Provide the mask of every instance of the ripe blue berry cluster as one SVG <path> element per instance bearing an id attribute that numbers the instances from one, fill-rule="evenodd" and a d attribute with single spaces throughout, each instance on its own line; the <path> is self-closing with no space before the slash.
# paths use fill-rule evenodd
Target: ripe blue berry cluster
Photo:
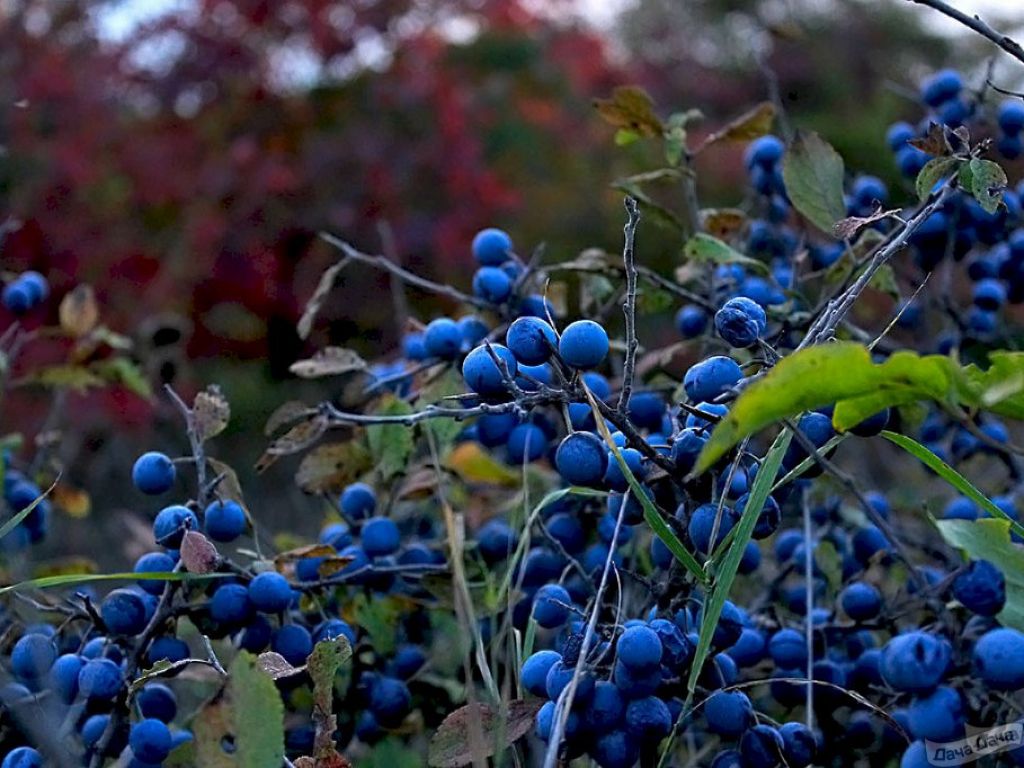
<path id="1" fill-rule="evenodd" d="M 49 295 L 49 283 L 43 275 L 35 271 L 27 271 L 18 275 L 5 284 L 0 295 L 0 300 L 7 311 L 16 316 L 24 315 L 42 304 Z"/>

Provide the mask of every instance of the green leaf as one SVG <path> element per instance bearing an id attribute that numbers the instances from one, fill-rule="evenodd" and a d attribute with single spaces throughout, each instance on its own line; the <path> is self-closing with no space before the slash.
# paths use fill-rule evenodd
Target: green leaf
<path id="1" fill-rule="evenodd" d="M 1002 202 L 1002 194 L 1008 183 L 1007 175 L 999 164 L 989 160 L 974 158 L 969 163 L 971 179 L 971 184 L 969 190 L 986 212 L 991 214 L 995 213 Z"/>
<path id="2" fill-rule="evenodd" d="M 423 387 L 414 407 L 415 410 L 422 410 L 426 405 L 436 403 L 447 397 L 459 394 L 465 391 L 464 383 L 460 374 L 452 367 L 448 367 L 442 375 Z M 430 432 L 434 439 L 439 455 L 443 455 L 452 445 L 464 427 L 463 423 L 453 419 L 429 419 L 419 424 L 419 429 Z"/>
<path id="3" fill-rule="evenodd" d="M 1012 542 L 1010 535 L 1010 525 L 1006 520 L 990 519 L 975 520 L 940 520 L 935 522 L 943 537 L 951 546 L 961 549 L 972 559 L 982 559 L 990 562 L 1002 571 L 1006 580 L 1006 604 L 996 618 L 1004 625 L 1024 632 L 1024 549 Z"/>
<path id="4" fill-rule="evenodd" d="M 844 164 L 842 159 L 832 146 L 815 133 L 798 131 L 785 155 L 783 163 L 783 177 L 787 193 L 796 209 L 807 219 L 825 233 L 831 233 L 835 223 L 846 217 L 846 208 L 843 197 Z"/>
<path id="5" fill-rule="evenodd" d="M 307 659 L 306 667 L 314 686 L 313 694 L 315 705 L 328 713 L 332 710 L 334 681 L 338 671 L 352 657 L 352 650 L 346 637 L 342 636 L 337 638 L 318 642 Z"/>
<path id="6" fill-rule="evenodd" d="M 946 156 L 944 157 L 934 157 L 927 162 L 917 176 L 915 185 L 918 198 L 922 201 L 926 200 L 931 194 L 936 184 L 954 173 L 961 161 L 954 157 Z"/>
<path id="7" fill-rule="evenodd" d="M 18 386 L 33 384 L 54 388 L 65 388 L 80 392 L 84 392 L 91 388 L 100 387 L 104 384 L 104 380 L 95 372 L 85 367 L 76 365 L 55 365 L 37 370 L 17 380 L 14 384 Z"/>
<path id="8" fill-rule="evenodd" d="M 783 429 L 769 449 L 757 474 L 742 515 L 734 530 L 733 539 L 715 575 L 714 582 L 704 608 L 697 649 L 688 680 L 688 691 L 692 695 L 705 662 L 710 651 L 712 638 L 720 617 L 723 606 L 728 597 L 746 546 L 751 537 L 758 518 L 768 497 L 792 437 L 790 429 Z"/>
<path id="9" fill-rule="evenodd" d="M 148 400 L 152 398 L 152 389 L 149 381 L 136 363 L 126 357 L 115 357 L 92 364 L 91 369 L 103 379 L 109 383 L 119 385 L 141 398 Z"/>
<path id="10" fill-rule="evenodd" d="M 232 574 L 220 573 L 215 573 L 199 575 L 182 572 L 151 572 L 145 573 L 121 572 L 107 574 L 91 573 L 65 574 L 35 578 L 0 588 L 0 594 L 25 589 L 44 589 L 100 581 L 127 581 L 148 580 L 198 582 L 228 577 Z"/>
<path id="11" fill-rule="evenodd" d="M 240 651 L 231 664 L 227 684 L 222 697 L 203 708 L 192 722 L 196 740 L 196 764 L 205 768 L 280 768 L 284 758 L 284 706 L 273 679 L 259 668 L 256 657 L 245 651 Z M 225 743 L 233 743 L 234 750 L 230 754 L 223 749 Z"/>
<path id="12" fill-rule="evenodd" d="M 403 611 L 404 604 L 398 596 L 376 597 L 370 601 L 363 595 L 358 595 L 353 602 L 353 609 L 356 623 L 366 631 L 370 637 L 375 652 L 384 655 L 392 654 L 396 646 L 395 627 Z"/>
<path id="13" fill-rule="evenodd" d="M 358 768 L 422 768 L 422 758 L 419 752 L 406 746 L 403 740 L 399 737 L 388 737 L 374 745 L 371 751 L 356 763 Z"/>
<path id="14" fill-rule="evenodd" d="M 994 351 L 989 354 L 989 369 L 983 370 L 973 364 L 969 365 L 962 369 L 961 390 L 961 397 L 969 404 L 1013 419 L 1024 420 L 1024 352 Z"/>
<path id="15" fill-rule="evenodd" d="M 855 398 L 871 398 L 869 416 L 901 398 L 946 400 L 952 391 L 955 371 L 951 361 L 941 356 L 922 357 L 907 351 L 896 352 L 881 364 L 873 364 L 869 350 L 861 344 L 841 342 L 827 345 L 812 346 L 788 356 L 742 392 L 723 419 L 713 427 L 711 436 L 698 459 L 694 472 L 698 474 L 708 469 L 742 439 L 779 420 L 837 402 L 834 422 L 840 430 L 851 424 L 837 422 L 844 401 Z"/>
<path id="16" fill-rule="evenodd" d="M 591 406 L 599 431 L 626 479 L 632 493 L 642 506 L 645 520 L 657 536 L 690 573 L 703 583 L 708 581 L 707 575 L 695 557 L 682 543 L 665 521 L 662 516 L 630 469 L 613 439 L 593 395 L 584 384 L 584 389 Z"/>
<path id="17" fill-rule="evenodd" d="M 724 242 L 710 235 L 703 233 L 698 233 L 684 244 L 683 256 L 686 260 L 698 263 L 727 264 L 739 264 L 764 274 L 770 273 L 770 268 L 765 263 L 742 254 Z"/>
<path id="18" fill-rule="evenodd" d="M 917 458 L 949 484 L 978 505 L 993 517 L 1006 521 L 1019 536 L 1024 537 L 1024 526 L 1012 518 L 958 472 L 927 448 L 911 438 L 886 430 L 880 434 L 885 438 Z"/>
<path id="19" fill-rule="evenodd" d="M 465 705 L 447 716 L 431 739 L 428 750 L 427 764 L 433 768 L 456 768 L 474 763 L 485 763 L 486 759 L 502 751 L 527 734 L 533 726 L 534 718 L 542 703 L 539 699 L 511 701 L 496 712 L 486 704 L 474 703 Z M 476 734 L 480 737 L 480 743 L 474 743 Z"/>
<path id="20" fill-rule="evenodd" d="M 612 183 L 612 187 L 634 198 L 645 218 L 663 228 L 680 235 L 683 231 L 683 226 L 677 215 L 670 210 L 659 204 L 643 191 L 639 185 L 624 179 Z"/>
<path id="21" fill-rule="evenodd" d="M 375 466 L 382 479 L 386 481 L 404 470 L 414 449 L 413 430 L 409 427 L 402 424 L 375 424 L 367 427 L 367 439 Z M 373 412 L 377 415 L 394 416 L 412 414 L 412 408 L 408 403 L 392 395 L 387 395 L 384 399 L 382 405 Z"/>
<path id="22" fill-rule="evenodd" d="M 637 141 L 641 138 L 640 134 L 628 129 L 618 129 L 614 136 L 614 141 L 617 146 L 627 146 Z"/>

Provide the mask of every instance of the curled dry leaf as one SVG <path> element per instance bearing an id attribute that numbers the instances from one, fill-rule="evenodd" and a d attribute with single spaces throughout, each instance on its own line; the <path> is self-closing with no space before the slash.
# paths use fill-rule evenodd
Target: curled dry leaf
<path id="1" fill-rule="evenodd" d="M 653 100 L 643 89 L 635 86 L 620 86 L 613 90 L 611 98 L 605 99 L 595 99 L 594 106 L 605 121 L 614 127 L 634 133 L 640 136 L 659 136 L 664 130 L 663 124 L 654 111 Z"/>
<path id="2" fill-rule="evenodd" d="M 307 338 L 312 328 L 313 323 L 326 297 L 332 288 L 338 276 L 348 260 L 343 259 L 323 272 L 313 294 L 307 303 L 297 327 L 299 337 L 303 339 Z"/>
<path id="3" fill-rule="evenodd" d="M 721 129 L 709 135 L 693 153 L 698 154 L 712 144 L 724 142 L 744 142 L 753 140 L 765 135 L 770 132 L 776 113 L 775 106 L 770 102 L 762 102 L 728 123 Z"/>
<path id="4" fill-rule="evenodd" d="M 184 534 L 180 550 L 181 561 L 189 573 L 200 574 L 205 574 L 213 572 L 221 559 L 216 548 L 203 534 L 196 531 L 188 530 Z"/>
<path id="5" fill-rule="evenodd" d="M 505 749 L 528 733 L 532 727 L 534 718 L 542 703 L 538 700 L 516 700 L 509 702 L 507 713 L 496 712 L 486 705 L 481 703 L 467 704 L 446 717 L 429 743 L 428 764 L 434 768 L 458 768 L 487 758 Z M 502 744 L 496 743 L 500 736 Z"/>
<path id="6" fill-rule="evenodd" d="M 317 493 L 337 491 L 357 478 L 371 466 L 371 457 L 367 448 L 359 442 L 351 441 L 346 443 L 335 443 L 319 446 L 304 457 L 296 474 L 296 482 L 302 490 L 308 493 Z"/>
<path id="7" fill-rule="evenodd" d="M 366 370 L 368 366 L 358 353 L 352 350 L 338 347 L 327 347 L 318 352 L 311 358 L 295 362 L 290 367 L 290 371 L 301 378 L 316 378 Z"/>
<path id="8" fill-rule="evenodd" d="M 259 655 L 256 660 L 257 666 L 260 670 L 275 680 L 291 677 L 301 674 L 305 671 L 305 666 L 296 667 L 289 663 L 284 657 L 277 653 L 272 651 L 267 651 Z"/>
<path id="9" fill-rule="evenodd" d="M 293 454 L 301 451 L 315 443 L 326 431 L 328 424 L 326 417 L 319 414 L 313 418 L 296 424 L 290 429 L 271 443 L 257 462 L 256 466 L 257 472 L 262 472 L 275 462 L 278 457 Z"/>
<path id="10" fill-rule="evenodd" d="M 310 407 L 302 401 L 293 400 L 285 402 L 275 410 L 268 419 L 264 427 L 264 434 L 269 437 L 283 427 L 309 415 Z"/>
<path id="11" fill-rule="evenodd" d="M 218 386 L 212 383 L 207 388 L 196 395 L 192 408 L 195 427 L 200 439 L 205 440 L 220 434 L 226 427 L 230 418 L 230 405 Z"/>
<path id="12" fill-rule="evenodd" d="M 865 227 L 893 215 L 899 214 L 900 209 L 892 209 L 884 210 L 880 208 L 872 214 L 866 217 L 857 217 L 853 216 L 842 219 L 834 225 L 833 232 L 836 238 L 841 239 L 846 239 L 851 237 Z"/>
<path id="13" fill-rule="evenodd" d="M 99 311 L 94 290 L 89 284 L 80 284 L 64 296 L 59 306 L 58 315 L 61 328 L 70 335 L 77 338 L 83 337 L 95 327 L 99 319 Z"/>

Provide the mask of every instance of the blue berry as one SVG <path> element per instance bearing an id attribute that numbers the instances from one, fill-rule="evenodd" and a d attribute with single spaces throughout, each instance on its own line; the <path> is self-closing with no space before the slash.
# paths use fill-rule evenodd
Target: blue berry
<path id="1" fill-rule="evenodd" d="M 783 756 L 785 760 L 785 765 L 789 768 L 807 768 L 813 761 L 817 751 L 817 742 L 814 734 L 806 725 L 796 722 L 788 722 L 778 729 L 783 741 Z"/>
<path id="2" fill-rule="evenodd" d="M 668 707 L 662 699 L 655 695 L 630 701 L 626 708 L 625 719 L 627 732 L 638 739 L 650 739 L 655 742 L 668 735 L 672 728 L 673 721 Z"/>
<path id="3" fill-rule="evenodd" d="M 100 611 L 104 623 L 112 633 L 124 635 L 136 635 L 145 628 L 148 619 L 146 606 L 140 593 L 127 589 L 115 589 L 108 594 L 101 604 Z"/>
<path id="4" fill-rule="evenodd" d="M 889 127 L 886 134 L 886 143 L 891 151 L 897 152 L 905 147 L 908 141 L 916 137 L 916 132 L 911 124 L 904 122 L 897 122 Z"/>
<path id="5" fill-rule="evenodd" d="M 684 305 L 677 313 L 675 317 L 675 325 L 681 335 L 686 339 L 692 339 L 698 337 L 706 331 L 709 320 L 707 312 L 699 306 L 693 305 Z"/>
<path id="6" fill-rule="evenodd" d="M 855 582 L 848 585 L 840 595 L 840 602 L 845 613 L 852 619 L 859 622 L 875 618 L 881 609 L 882 601 L 881 595 L 877 588 L 864 582 Z"/>
<path id="7" fill-rule="evenodd" d="M 716 538 L 713 547 L 711 541 L 715 520 L 718 515 L 718 504 L 704 504 L 697 508 L 690 517 L 687 530 L 691 541 L 696 550 L 704 554 L 709 554 L 711 550 L 722 542 L 738 521 L 738 517 L 734 509 L 728 506 L 723 507 Z"/>
<path id="8" fill-rule="evenodd" d="M 343 514 L 349 519 L 360 520 L 372 515 L 376 507 L 377 501 L 375 492 L 370 486 L 364 483 L 359 482 L 348 485 L 343 491 L 339 500 L 339 505 Z"/>
<path id="9" fill-rule="evenodd" d="M 955 578 L 952 588 L 954 597 L 969 610 L 981 616 L 994 616 L 1002 610 L 1006 601 L 1006 582 L 1002 571 L 988 561 L 982 560 L 975 560 Z"/>
<path id="10" fill-rule="evenodd" d="M 165 723 L 172 723 L 177 713 L 177 699 L 173 691 L 166 685 L 159 683 L 146 683 L 138 693 L 136 697 L 136 702 L 143 717 L 156 719 Z"/>
<path id="11" fill-rule="evenodd" d="M 466 315 L 457 319 L 457 323 L 463 338 L 464 343 L 470 347 L 475 346 L 481 342 L 486 338 L 490 331 L 489 327 L 478 315 Z"/>
<path id="12" fill-rule="evenodd" d="M 748 169 L 752 169 L 756 166 L 768 168 L 778 163 L 781 159 L 785 150 L 785 146 L 781 140 L 775 136 L 767 135 L 754 140 L 747 148 L 745 154 L 745 164 Z"/>
<path id="13" fill-rule="evenodd" d="M 591 320 L 580 320 L 572 323 L 563 330 L 558 347 L 559 355 L 566 364 L 574 368 L 580 369 L 595 368 L 603 362 L 609 352 L 609 341 L 607 333 L 603 327 Z"/>
<path id="14" fill-rule="evenodd" d="M 502 264 L 508 259 L 513 247 L 512 241 L 507 232 L 496 228 L 486 228 L 478 232 L 474 237 L 472 243 L 472 255 L 479 264 L 487 266 L 496 266 Z"/>
<path id="15" fill-rule="evenodd" d="M 56 659 L 49 671 L 48 677 L 51 686 L 63 703 L 71 704 L 78 695 L 78 676 L 85 662 L 79 655 L 70 653 L 63 655 Z"/>
<path id="16" fill-rule="evenodd" d="M 563 586 L 555 584 L 549 584 L 540 588 L 534 597 L 533 610 L 533 617 L 541 627 L 550 629 L 560 626 L 565 623 L 569 615 L 569 610 L 568 606 L 572 604 L 572 598 Z"/>
<path id="17" fill-rule="evenodd" d="M 294 624 L 287 624 L 274 631 L 271 641 L 272 650 L 284 657 L 292 666 L 298 666 L 304 664 L 307 658 L 314 648 L 312 638 L 307 628 Z"/>
<path id="18" fill-rule="evenodd" d="M 14 749 L 7 754 L 0 765 L 0 768 L 43 768 L 43 759 L 41 754 L 33 748 L 25 746 L 21 746 Z"/>
<path id="19" fill-rule="evenodd" d="M 661 663 L 663 648 L 659 634 L 649 627 L 644 625 L 628 627 L 617 640 L 617 660 L 632 670 L 645 670 L 656 666 Z"/>
<path id="20" fill-rule="evenodd" d="M 807 664 L 807 648 L 806 641 L 803 635 L 795 629 L 783 628 L 774 633 L 769 641 L 768 647 L 769 653 L 777 666 L 783 669 L 801 668 Z"/>
<path id="21" fill-rule="evenodd" d="M 150 666 L 161 660 L 166 660 L 172 663 L 188 658 L 190 654 L 189 648 L 186 642 L 178 638 L 168 635 L 157 638 L 152 642 L 147 652 L 147 659 Z"/>
<path id="22" fill-rule="evenodd" d="M 153 526 L 153 532 L 156 543 L 169 549 L 175 549 L 179 547 L 186 530 L 198 530 L 198 521 L 194 513 L 186 507 L 178 505 L 167 506 L 159 512 L 155 519 Z"/>
<path id="23" fill-rule="evenodd" d="M 501 395 L 506 392 L 506 385 L 502 371 L 491 357 L 491 353 L 486 346 L 478 346 L 467 355 L 462 364 L 462 375 L 468 387 L 476 393 L 486 397 Z M 512 352 L 502 345 L 492 343 L 489 348 L 503 364 L 509 377 L 514 378 L 517 372 L 517 362 Z"/>
<path id="24" fill-rule="evenodd" d="M 243 534 L 246 528 L 247 522 L 245 511 L 238 502 L 231 500 L 217 500 L 208 505 L 204 514 L 205 529 L 210 538 L 218 542 L 227 543 L 233 541 Z"/>
<path id="25" fill-rule="evenodd" d="M 917 739 L 928 739 L 934 741 L 950 741 L 963 736 L 964 718 L 963 704 L 959 693 L 951 687 L 942 686 L 929 694 L 916 697 L 907 709 L 908 722 L 911 735 Z"/>
<path id="26" fill-rule="evenodd" d="M 549 650 L 541 650 L 528 657 L 524 663 L 520 675 L 521 684 L 526 690 L 536 696 L 546 696 L 546 678 L 552 666 L 561 660 L 561 655 L 555 651 Z"/>
<path id="27" fill-rule="evenodd" d="M 136 562 L 132 572 L 139 573 L 167 573 L 172 572 L 175 566 L 175 559 L 164 552 L 151 552 L 141 556 Z M 141 589 L 152 595 L 160 595 L 165 587 L 166 581 L 154 579 L 140 579 L 137 584 Z"/>
<path id="28" fill-rule="evenodd" d="M 17 279 L 5 285 L 0 296 L 0 300 L 7 311 L 15 315 L 22 315 L 29 311 L 33 305 L 32 289 L 22 282 Z"/>
<path id="29" fill-rule="evenodd" d="M 132 480 L 135 486 L 144 493 L 152 495 L 162 494 L 167 491 L 173 486 L 176 476 L 175 466 L 169 457 L 159 452 L 146 452 L 136 460 L 132 470 Z"/>
<path id="30" fill-rule="evenodd" d="M 536 461 L 544 456 L 548 448 L 548 437 L 542 428 L 535 424 L 519 424 L 511 431 L 506 445 L 507 447 L 509 461 L 514 464 Z"/>
<path id="31" fill-rule="evenodd" d="M 956 97 L 963 88 L 963 82 L 959 73 L 951 69 L 944 69 L 936 73 L 924 81 L 921 87 L 921 98 L 928 106 L 937 107 L 947 101 Z"/>
<path id="32" fill-rule="evenodd" d="M 1024 687 L 1024 633 L 1008 628 L 996 628 L 987 632 L 978 639 L 973 650 L 973 660 L 975 671 L 983 683 L 995 690 L 1012 691 Z"/>
<path id="33" fill-rule="evenodd" d="M 165 723 L 152 717 L 134 724 L 131 728 L 129 739 L 129 744 L 135 757 L 147 763 L 161 763 L 170 753 L 172 741 L 170 732 Z"/>
<path id="34" fill-rule="evenodd" d="M 351 646 L 354 646 L 356 642 L 356 632 L 348 623 L 340 619 L 328 619 L 317 626 L 314 631 L 313 636 L 314 643 L 335 639 L 339 637 L 345 637 Z"/>
<path id="35" fill-rule="evenodd" d="M 373 517 L 364 523 L 360 532 L 360 541 L 365 552 L 371 557 L 384 556 L 392 554 L 398 550 L 401 544 L 401 537 L 398 527 L 392 519 L 383 517 Z"/>
<path id="36" fill-rule="evenodd" d="M 120 691 L 124 683 L 123 673 L 119 665 L 110 659 L 106 658 L 90 659 L 82 668 L 79 674 L 78 682 L 80 693 L 89 699 L 100 701 L 106 701 L 114 698 Z"/>
<path id="37" fill-rule="evenodd" d="M 248 589 L 248 598 L 254 608 L 263 613 L 278 613 L 287 609 L 293 599 L 293 590 L 285 577 L 277 572 L 269 571 L 257 574 L 249 584 Z"/>
<path id="38" fill-rule="evenodd" d="M 48 636 L 37 633 L 29 633 L 22 636 L 13 647 L 10 658 L 11 670 L 18 679 L 24 681 L 33 681 L 41 679 L 47 674 L 57 657 L 57 649 L 52 639 Z"/>
<path id="39" fill-rule="evenodd" d="M 708 728 L 711 732 L 730 739 L 739 738 L 753 720 L 753 707 L 747 695 L 739 691 L 728 692 L 716 691 L 704 702 L 703 711 L 708 724 Z"/>
<path id="40" fill-rule="evenodd" d="M 506 345 L 516 358 L 519 363 L 532 366 L 541 364 L 548 360 L 552 353 L 557 348 L 558 338 L 553 328 L 544 320 L 534 317 L 521 317 L 512 322 L 506 333 Z"/>
<path id="41" fill-rule="evenodd" d="M 683 385 L 689 400 L 695 402 L 709 402 L 714 400 L 737 384 L 743 377 L 742 371 L 738 364 L 729 357 L 721 356 L 712 356 L 692 366 L 684 376 Z"/>
<path id="42" fill-rule="evenodd" d="M 370 690 L 370 709 L 378 722 L 386 728 L 397 727 L 411 710 L 412 703 L 409 689 L 403 681 L 380 675 L 372 684 Z"/>
<path id="43" fill-rule="evenodd" d="M 1020 134 L 1024 129 L 1024 103 L 1019 99 L 1006 99 L 1000 105 L 997 115 L 997 120 L 999 127 L 1003 133 L 1014 136 Z"/>
<path id="44" fill-rule="evenodd" d="M 253 609 L 247 588 L 240 584 L 231 583 L 218 586 L 215 591 L 210 602 L 210 615 L 216 622 L 230 627 L 242 625 L 251 617 Z"/>
<path id="45" fill-rule="evenodd" d="M 745 765 L 749 768 L 775 768 L 782 763 L 784 743 L 779 731 L 769 725 L 755 725 L 746 731 L 740 739 L 740 751 Z"/>
<path id="46" fill-rule="evenodd" d="M 936 687 L 946 672 L 950 658 L 950 647 L 944 640 L 919 630 L 895 636 L 887 643 L 882 652 L 880 671 L 886 682 L 896 690 L 918 693 L 928 692 Z"/>
<path id="47" fill-rule="evenodd" d="M 513 281 L 505 271 L 498 267 L 484 266 L 477 270 L 472 281 L 474 294 L 483 300 L 496 304 L 504 303 L 510 297 L 513 287 Z"/>
<path id="48" fill-rule="evenodd" d="M 598 733 L 604 733 L 621 725 L 625 709 L 625 702 L 618 688 L 614 683 L 602 680 L 596 683 L 593 698 L 587 714 L 588 725 Z"/>
<path id="49" fill-rule="evenodd" d="M 744 348 L 753 346 L 766 329 L 766 316 L 762 307 L 755 302 L 745 297 L 736 297 L 726 302 L 718 311 L 715 316 L 715 327 L 722 339 L 731 346 L 739 348 Z"/>
<path id="50" fill-rule="evenodd" d="M 638 742 L 630 733 L 620 730 L 614 730 L 604 733 L 598 737 L 591 753 L 594 759 L 601 768 L 632 768 L 640 758 L 640 746 Z"/>
<path id="51" fill-rule="evenodd" d="M 608 450 L 600 438 L 590 432 L 572 432 L 564 438 L 558 447 L 555 456 L 555 464 L 559 473 L 568 484 L 591 487 L 598 486 L 603 479 L 608 467 Z"/>
<path id="52" fill-rule="evenodd" d="M 424 344 L 428 355 L 444 359 L 452 359 L 459 355 L 464 340 L 462 331 L 456 322 L 448 318 L 437 318 L 429 323 L 424 332 Z"/>
<path id="53" fill-rule="evenodd" d="M 517 540 L 515 533 L 507 523 L 502 520 L 491 520 L 479 529 L 477 533 L 477 542 L 480 553 L 488 563 L 495 563 L 506 559 L 514 550 Z"/>

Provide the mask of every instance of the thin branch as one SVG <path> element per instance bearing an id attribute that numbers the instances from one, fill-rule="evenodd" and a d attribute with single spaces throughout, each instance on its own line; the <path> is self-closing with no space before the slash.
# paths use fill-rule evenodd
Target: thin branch
<path id="1" fill-rule="evenodd" d="M 482 299 L 465 293 L 453 287 L 435 282 L 419 276 L 395 264 L 385 257 L 380 255 L 372 255 L 361 252 L 347 242 L 325 232 L 321 232 L 320 237 L 326 242 L 342 251 L 349 259 L 380 269 L 387 271 L 402 281 L 425 291 L 445 296 L 459 302 L 470 304 L 482 309 L 493 308 L 490 303 Z"/>
<path id="2" fill-rule="evenodd" d="M 994 29 L 986 23 L 976 14 L 971 16 L 953 7 L 942 0 L 909 0 L 910 2 L 926 6 L 939 12 L 965 26 L 986 38 L 1024 64 L 1024 48 L 1010 37 Z"/>
<path id="3" fill-rule="evenodd" d="M 637 282 L 637 272 L 635 264 L 635 235 L 640 216 L 637 202 L 634 198 L 627 196 L 624 203 L 628 216 L 624 229 L 625 240 L 623 250 L 623 260 L 627 282 L 626 293 L 623 309 L 625 317 L 626 351 L 622 380 L 622 386 L 619 396 L 617 409 L 621 412 L 626 413 L 633 386 L 636 355 L 638 344 L 635 325 Z"/>

